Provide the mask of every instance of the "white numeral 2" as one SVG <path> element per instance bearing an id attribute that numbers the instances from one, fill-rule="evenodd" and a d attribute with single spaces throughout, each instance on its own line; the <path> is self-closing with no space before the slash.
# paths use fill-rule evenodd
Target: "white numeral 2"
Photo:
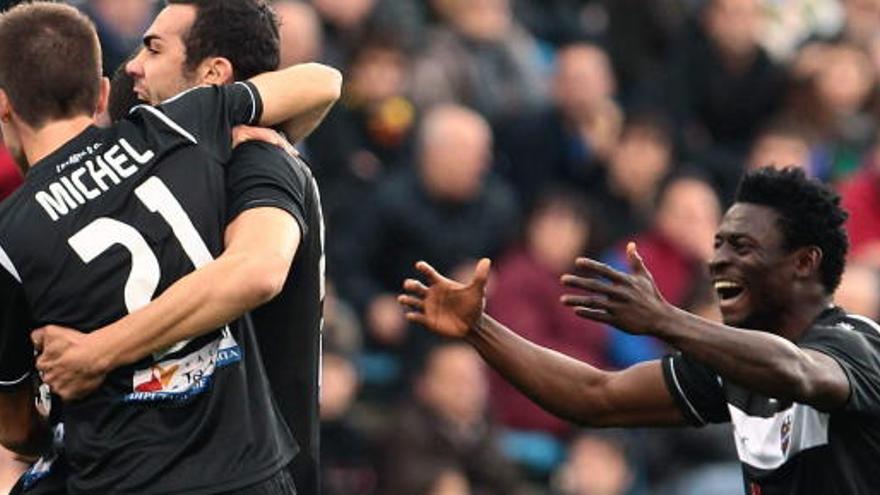
<path id="1" fill-rule="evenodd" d="M 126 223 L 107 217 L 100 217 L 90 223 L 68 239 L 69 244 L 85 263 L 89 263 L 114 245 L 119 244 L 129 251 L 131 258 L 131 269 L 124 288 L 124 297 L 127 310 L 131 313 L 144 306 L 152 300 L 161 277 L 159 262 L 141 233 Z M 171 228 L 176 238 L 196 269 L 211 261 L 213 257 L 187 214 L 168 188 L 158 177 L 151 177 L 133 191 L 139 200 L 145 205 L 150 212 L 158 213 Z M 189 341 L 183 341 L 153 356 L 157 359 L 184 347 Z"/>

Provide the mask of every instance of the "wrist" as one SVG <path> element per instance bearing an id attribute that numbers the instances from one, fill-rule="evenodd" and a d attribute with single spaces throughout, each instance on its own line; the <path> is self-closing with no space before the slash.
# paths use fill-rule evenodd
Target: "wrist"
<path id="1" fill-rule="evenodd" d="M 85 348 L 89 350 L 91 366 L 91 371 L 96 374 L 104 375 L 124 363 L 119 362 L 120 356 L 115 350 L 118 346 L 108 345 L 107 335 L 112 335 L 112 332 L 107 332 L 104 328 L 85 335 Z"/>
<path id="2" fill-rule="evenodd" d="M 653 335 L 658 338 L 670 344 L 674 345 L 683 326 L 680 316 L 681 310 L 671 304 L 664 302 L 664 308 L 657 317 L 654 324 L 652 326 L 654 330 Z"/>
<path id="3" fill-rule="evenodd" d="M 463 336 L 464 339 L 470 343 L 473 343 L 481 338 L 491 327 L 494 320 L 484 311 L 481 311 L 480 315 L 476 319 L 474 323 L 466 332 Z"/>

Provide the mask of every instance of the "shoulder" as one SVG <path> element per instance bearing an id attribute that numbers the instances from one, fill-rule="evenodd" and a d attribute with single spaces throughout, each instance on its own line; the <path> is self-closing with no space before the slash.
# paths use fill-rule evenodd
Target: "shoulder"
<path id="1" fill-rule="evenodd" d="M 870 338 L 880 340 L 880 325 L 872 319 L 865 316 L 846 312 L 840 308 L 834 308 L 818 319 L 811 329 L 813 331 L 821 331 L 856 332 Z"/>
<path id="2" fill-rule="evenodd" d="M 514 190 L 504 177 L 494 173 L 490 173 L 486 178 L 485 187 L 485 193 L 484 197 L 491 203 L 506 207 L 511 207 L 516 205 L 516 194 Z"/>
<path id="3" fill-rule="evenodd" d="M 807 331 L 797 345 L 801 347 L 810 348 L 831 354 L 847 361 L 872 360 L 880 357 L 880 325 L 871 319 L 861 315 L 847 313 L 839 308 L 834 308 L 825 311 Z"/>
<path id="4" fill-rule="evenodd" d="M 248 141 L 237 146 L 233 151 L 229 166 L 237 168 L 250 167 L 271 167 L 275 170 L 280 171 L 297 178 L 298 182 L 306 183 L 311 181 L 312 173 L 306 162 L 300 157 L 293 156 L 277 146 L 261 141 Z"/>

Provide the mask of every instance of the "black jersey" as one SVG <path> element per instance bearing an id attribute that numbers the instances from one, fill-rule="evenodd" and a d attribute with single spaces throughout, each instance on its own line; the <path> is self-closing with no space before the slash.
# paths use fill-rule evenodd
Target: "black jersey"
<path id="1" fill-rule="evenodd" d="M 0 207 L 0 374 L 1 385 L 12 386 L 28 377 L 34 365 L 28 332 L 35 326 L 58 324 L 91 332 L 147 304 L 155 295 L 222 252 L 222 233 L 226 222 L 225 164 L 230 158 L 231 126 L 257 121 L 262 111 L 256 89 L 246 82 L 228 86 L 198 88 L 156 107 L 138 106 L 127 119 L 107 129 L 89 128 L 31 168 L 24 185 Z M 295 452 L 291 437 L 275 411 L 249 321 L 241 319 L 204 336 L 180 343 L 129 366 L 113 370 L 98 389 L 85 399 L 64 403 L 65 455 L 71 471 L 68 486 L 70 493 L 212 493 L 262 481 L 288 462 Z"/>
<path id="2" fill-rule="evenodd" d="M 807 405 L 757 395 L 724 380 L 708 367 L 681 354 L 665 357 L 663 365 L 667 385 L 687 418 L 695 425 L 728 421 L 732 423 L 738 456 L 742 464 L 746 494 L 751 495 L 813 494 L 830 495 L 864 495 L 880 493 L 880 479 L 876 474 L 880 468 L 880 326 L 869 318 L 847 314 L 837 307 L 823 312 L 796 345 L 828 354 L 839 363 L 849 379 L 852 393 L 846 405 L 832 412 L 823 412 Z"/>
<path id="3" fill-rule="evenodd" d="M 276 147 L 260 142 L 247 142 L 235 149 L 227 174 L 228 210 L 230 221 L 243 211 L 251 208 L 268 206 L 283 209 L 295 218 L 302 232 L 302 238 L 283 289 L 276 298 L 251 312 L 267 374 L 276 400 L 301 449 L 292 466 L 298 493 L 308 495 L 320 493 L 318 472 L 319 442 L 318 394 L 321 346 L 322 306 L 324 295 L 324 227 L 318 187 L 308 167 L 301 159 L 292 157 Z"/>

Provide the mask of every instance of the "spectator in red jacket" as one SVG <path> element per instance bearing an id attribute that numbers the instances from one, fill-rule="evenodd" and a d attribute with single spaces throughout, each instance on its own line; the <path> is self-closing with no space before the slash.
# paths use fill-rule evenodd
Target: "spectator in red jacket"
<path id="1" fill-rule="evenodd" d="M 578 317 L 559 302 L 564 290 L 558 278 L 570 268 L 572 261 L 585 253 L 591 227 L 586 206 L 578 194 L 553 189 L 539 199 L 526 227 L 524 241 L 521 246 L 514 247 L 501 261 L 493 290 L 488 301 L 489 309 L 500 321 L 515 325 L 521 335 L 530 340 L 581 360 L 597 363 L 605 363 L 607 333 L 601 325 Z M 569 431 L 570 425 L 544 411 L 497 376 L 493 376 L 491 385 L 493 408 L 500 422 L 513 429 L 547 432 L 558 436 Z"/>
<path id="2" fill-rule="evenodd" d="M 22 182 L 22 176 L 19 169 L 16 165 L 9 152 L 0 140 L 0 200 L 4 199 L 12 193 Z"/>
<path id="3" fill-rule="evenodd" d="M 850 216 L 846 224 L 851 244 L 850 259 L 876 267 L 880 267 L 880 146 L 875 146 L 869 162 L 854 176 L 840 186 L 843 207 L 849 212 Z"/>

